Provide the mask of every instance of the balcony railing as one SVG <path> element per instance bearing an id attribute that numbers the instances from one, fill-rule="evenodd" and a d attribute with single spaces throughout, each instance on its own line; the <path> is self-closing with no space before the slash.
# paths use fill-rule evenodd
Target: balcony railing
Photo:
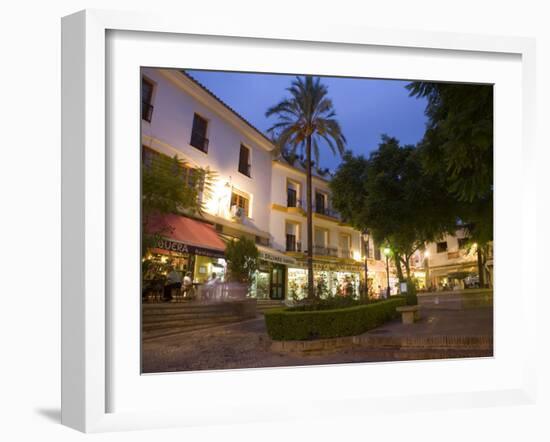
<path id="1" fill-rule="evenodd" d="M 314 212 L 323 215 L 331 217 L 336 219 L 340 219 L 340 214 L 336 211 L 330 208 L 314 205 L 313 208 Z"/>
<path id="2" fill-rule="evenodd" d="M 313 254 L 315 255 L 326 256 L 337 257 L 338 255 L 338 250 L 335 248 L 325 246 L 315 245 L 313 247 Z"/>
<path id="3" fill-rule="evenodd" d="M 344 249 L 340 248 L 338 253 L 340 258 L 352 259 L 353 258 L 353 254 L 352 250 L 348 249 Z"/>
<path id="4" fill-rule="evenodd" d="M 302 201 L 293 197 L 295 198 L 287 198 L 287 207 L 298 208 L 304 208 Z"/>
<path id="5" fill-rule="evenodd" d="M 293 235 L 286 235 L 286 251 L 291 252 L 301 252 L 301 243 L 300 241 L 296 241 L 296 237 Z"/>
<path id="6" fill-rule="evenodd" d="M 191 137 L 190 144 L 205 153 L 209 153 L 208 152 L 209 139 L 202 135 L 203 134 L 196 131 L 192 131 Z"/>
<path id="7" fill-rule="evenodd" d="M 142 119 L 150 123 L 152 119 L 152 115 L 154 107 L 149 103 L 145 101 L 142 101 L 142 107 L 141 109 Z"/>

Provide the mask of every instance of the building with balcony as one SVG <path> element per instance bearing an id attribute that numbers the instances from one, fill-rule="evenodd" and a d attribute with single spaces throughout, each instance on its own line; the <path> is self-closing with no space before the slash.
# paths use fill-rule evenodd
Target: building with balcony
<path id="1" fill-rule="evenodd" d="M 425 273 L 426 287 L 436 290 L 459 289 L 479 286 L 479 271 L 477 245 L 470 240 L 465 231 L 460 229 L 453 235 L 447 235 L 438 241 L 426 245 L 425 251 L 418 253 L 413 267 L 420 273 Z M 493 260 L 492 244 L 489 244 L 481 263 L 485 284 L 492 287 Z"/>
<path id="2" fill-rule="evenodd" d="M 327 293 L 341 293 L 345 289 L 358 293 L 360 280 L 364 279 L 365 252 L 369 251 L 369 284 L 376 291 L 378 286 L 386 287 L 385 264 L 371 239 L 367 248 L 362 234 L 346 224 L 332 207 L 327 179 L 317 175 L 313 178 L 313 244 L 307 244 L 305 189 L 306 176 L 303 168 L 273 156 L 275 146 L 265 135 L 184 71 L 173 69 L 143 68 L 141 90 L 141 127 L 142 157 L 145 164 L 156 155 L 176 156 L 185 162 L 185 180 L 192 180 L 194 168 L 207 168 L 214 173 L 211 189 L 202 195 L 205 210 L 202 216 L 184 220 L 170 219 L 175 234 L 162 240 L 154 251 L 154 259 L 170 260 L 179 271 L 191 271 L 194 282 L 200 284 L 213 272 L 222 277 L 225 271 L 222 247 L 212 239 L 212 231 L 224 241 L 245 236 L 255 241 L 260 252 L 261 264 L 251 292 L 259 298 L 283 299 L 303 296 L 307 274 L 305 257 L 309 246 L 313 248 L 315 279 L 326 286 Z M 190 234 L 194 224 L 204 234 L 199 237 Z M 210 245 L 201 243 L 205 237 L 210 238 Z"/>
<path id="3" fill-rule="evenodd" d="M 201 284 L 214 272 L 223 279 L 225 271 L 225 260 L 218 244 L 217 251 L 211 250 L 203 243 L 212 231 L 224 241 L 245 236 L 257 243 L 261 258 L 261 270 L 256 289 L 261 297 L 284 298 L 285 263 L 295 261 L 291 258 L 270 248 L 270 215 L 272 156 L 273 145 L 269 139 L 211 92 L 183 71 L 172 69 L 143 68 L 142 73 L 142 93 L 141 136 L 144 164 L 155 155 L 176 156 L 184 161 L 187 169 L 184 173 L 191 179 L 195 168 L 204 168 L 214 172 L 210 190 L 202 195 L 205 210 L 202 216 L 192 220 L 169 219 L 174 232 L 158 244 L 153 258 L 172 262 L 179 271 L 191 271 L 194 283 Z M 202 231 L 202 235 L 192 235 L 191 230 Z M 185 226 L 186 232 L 178 231 L 179 226 Z"/>
<path id="4" fill-rule="evenodd" d="M 339 213 L 332 208 L 328 179 L 315 173 L 312 178 L 313 242 L 312 247 L 314 262 L 315 281 L 323 286 L 328 293 L 337 294 L 351 286 L 355 294 L 359 294 L 359 284 L 364 278 L 366 250 L 369 251 L 368 267 L 369 271 L 369 285 L 375 292 L 379 286 L 386 287 L 386 268 L 377 249 L 370 238 L 368 248 L 361 233 L 344 222 Z M 292 164 L 281 156 L 273 160 L 271 187 L 272 201 L 271 206 L 270 229 L 273 247 L 296 259 L 295 265 L 288 268 L 288 281 L 287 285 L 289 296 L 296 298 L 304 296 L 307 286 L 307 251 L 309 247 L 307 240 L 306 172 L 299 162 Z"/>

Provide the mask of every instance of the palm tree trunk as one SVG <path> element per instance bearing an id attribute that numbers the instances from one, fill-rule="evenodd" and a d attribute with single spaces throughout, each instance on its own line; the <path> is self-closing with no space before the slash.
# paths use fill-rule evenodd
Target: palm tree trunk
<path id="1" fill-rule="evenodd" d="M 307 241 L 308 245 L 307 254 L 308 282 L 308 298 L 312 300 L 315 296 L 313 268 L 313 232 L 312 209 L 312 178 L 311 155 L 311 135 L 308 135 L 306 141 L 306 167 L 307 171 L 306 188 L 307 196 L 306 194 L 307 214 Z"/>

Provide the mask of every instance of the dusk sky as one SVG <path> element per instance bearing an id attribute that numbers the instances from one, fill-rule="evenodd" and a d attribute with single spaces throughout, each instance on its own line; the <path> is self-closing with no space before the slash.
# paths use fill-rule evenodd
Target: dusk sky
<path id="1" fill-rule="evenodd" d="M 426 121 L 424 113 L 426 103 L 424 99 L 410 98 L 405 87 L 408 81 L 323 77 L 323 81 L 328 87 L 328 95 L 333 101 L 337 119 L 347 140 L 347 148 L 357 154 L 368 156 L 371 151 L 375 150 L 380 140 L 380 136 L 385 133 L 395 137 L 403 144 L 416 144 L 423 137 Z M 265 132 L 276 121 L 276 117 L 265 118 L 266 109 L 290 95 L 286 90 L 295 76 L 186 70 L 188 73 L 204 85 L 256 127 Z M 320 152 L 321 166 L 334 170 L 340 161 L 326 146 Z"/>

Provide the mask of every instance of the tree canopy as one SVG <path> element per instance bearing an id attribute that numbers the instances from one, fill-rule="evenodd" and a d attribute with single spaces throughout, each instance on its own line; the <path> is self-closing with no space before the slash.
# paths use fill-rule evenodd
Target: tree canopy
<path id="1" fill-rule="evenodd" d="M 471 239 L 481 244 L 491 241 L 493 236 L 493 86 L 487 85 L 414 82 L 407 86 L 411 96 L 427 98 L 428 103 L 426 109 L 428 120 L 427 129 L 419 147 L 425 173 L 443 180 L 450 199 L 454 200 L 456 214 L 470 234 Z"/>
<path id="2" fill-rule="evenodd" d="M 313 155 L 317 164 L 319 164 L 319 143 L 322 139 L 334 154 L 343 154 L 346 141 L 336 116 L 332 101 L 328 96 L 328 88 L 322 83 L 319 77 L 304 76 L 296 78 L 287 90 L 291 96 L 284 99 L 266 111 L 266 117 L 275 115 L 279 120 L 268 129 L 268 133 L 272 134 L 279 151 L 296 154 L 304 151 L 308 137 L 311 139 Z"/>
<path id="3" fill-rule="evenodd" d="M 258 249 L 253 241 L 245 237 L 241 237 L 240 239 L 228 242 L 225 253 L 227 263 L 228 279 L 235 282 L 245 283 L 247 284 L 252 281 L 254 274 L 258 267 L 259 255 Z"/>
<path id="4" fill-rule="evenodd" d="M 436 240 L 444 233 L 455 230 L 456 218 L 453 214 L 443 184 L 434 176 L 424 174 L 418 150 L 411 146 L 401 146 L 396 138 L 383 135 L 377 150 L 367 159 L 361 156 L 355 157 L 349 153 L 345 155 L 343 162 L 337 170 L 331 184 L 334 206 L 351 225 L 362 231 L 369 229 L 375 241 L 380 244 L 387 243 L 390 247 L 396 263 L 403 264 L 410 277 L 409 259 L 416 250 L 423 248 L 425 243 Z"/>

